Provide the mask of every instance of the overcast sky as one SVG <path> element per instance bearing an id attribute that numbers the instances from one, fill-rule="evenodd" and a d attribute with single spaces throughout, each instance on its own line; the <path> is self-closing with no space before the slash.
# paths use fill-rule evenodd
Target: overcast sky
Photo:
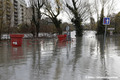
<path id="1" fill-rule="evenodd" d="M 120 0 L 115 0 L 116 4 L 115 2 L 115 7 L 113 8 L 115 8 L 113 12 L 113 13 L 117 13 L 120 12 Z M 70 20 L 66 14 L 65 13 L 61 13 L 63 14 L 60 14 L 59 18 L 61 18 L 63 22 L 70 22 Z M 27 4 L 28 2 L 28 0 L 24 0 L 26 1 Z M 92 1 L 94 0 L 90 0 Z M 106 13 L 107 15 L 107 12 Z M 95 16 L 94 15 L 94 17 L 95 17 Z"/>

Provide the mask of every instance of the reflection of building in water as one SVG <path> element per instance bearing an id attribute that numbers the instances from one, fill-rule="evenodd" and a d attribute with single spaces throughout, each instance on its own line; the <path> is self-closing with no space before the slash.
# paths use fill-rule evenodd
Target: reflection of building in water
<path id="1" fill-rule="evenodd" d="M 23 52 L 23 47 L 10 47 L 10 44 L 9 46 L 7 42 L 3 42 L 2 48 L 1 46 L 0 49 L 0 80 L 19 80 L 17 79 L 13 79 L 13 76 L 16 75 L 16 72 L 20 73 L 17 71 L 19 71 L 18 68 L 19 66 L 19 70 L 21 65 L 22 67 L 25 63 L 26 62 L 25 55 Z"/>
<path id="2" fill-rule="evenodd" d="M 18 64 L 22 65 L 20 64 L 25 63 L 26 59 L 25 60 L 25 55 L 23 51 L 23 47 L 12 47 L 8 46 L 10 45 L 6 46 L 7 42 L 5 42 L 3 46 L 3 47 L 0 48 L 0 53 L 1 51 L 0 56 L 0 66 L 2 66 L 2 64 L 8 64 L 6 65 L 11 66 L 11 62 L 13 64 L 17 64 L 20 65 Z"/>

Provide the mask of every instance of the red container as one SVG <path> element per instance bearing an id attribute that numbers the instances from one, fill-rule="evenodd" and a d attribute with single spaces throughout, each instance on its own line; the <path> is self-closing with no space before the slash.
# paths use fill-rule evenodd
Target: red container
<path id="1" fill-rule="evenodd" d="M 25 36 L 22 34 L 10 34 L 11 40 L 11 45 L 14 47 L 21 46 L 22 44 L 22 38 Z"/>
<path id="2" fill-rule="evenodd" d="M 58 40 L 61 41 L 66 41 L 66 39 L 67 35 L 65 34 L 63 35 L 58 35 Z"/>

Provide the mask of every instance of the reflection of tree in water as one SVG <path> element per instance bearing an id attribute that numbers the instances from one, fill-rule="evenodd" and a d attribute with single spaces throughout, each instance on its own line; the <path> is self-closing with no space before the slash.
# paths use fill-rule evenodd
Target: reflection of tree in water
<path id="1" fill-rule="evenodd" d="M 40 68 L 40 66 L 38 62 L 40 62 L 40 56 L 39 56 L 40 54 L 41 56 L 40 51 L 39 49 L 40 49 L 39 45 L 40 47 L 39 43 L 38 45 L 32 44 L 32 50 L 33 48 L 32 53 L 32 57 L 33 61 L 32 59 L 32 64 L 31 77 L 30 75 L 31 79 L 32 80 L 33 80 L 35 76 L 39 75 L 40 73 L 39 74 Z M 38 56 L 37 57 L 37 52 L 36 51 L 38 50 Z M 38 60 L 37 61 L 37 59 L 38 59 Z M 35 74 L 36 73 L 38 74 Z M 38 47 L 39 47 L 39 48 L 38 48 Z"/>
<path id="2" fill-rule="evenodd" d="M 105 55 L 108 53 L 105 53 L 105 48 L 104 37 L 102 36 L 98 36 L 97 38 L 99 43 L 100 49 L 100 56 L 102 67 L 102 71 L 103 69 L 104 75 L 101 77 L 109 77 L 107 69 L 106 65 L 107 67 L 106 63 L 107 65 Z M 110 80 L 108 79 L 104 78 L 106 79 L 102 79 L 105 80 Z"/>
<path id="3" fill-rule="evenodd" d="M 95 45 L 96 47 L 95 43 L 93 44 L 92 42 L 90 45 L 90 55 L 92 56 L 95 51 Z"/>
<path id="4" fill-rule="evenodd" d="M 75 70 L 75 67 L 78 60 L 81 56 L 81 52 L 82 48 L 81 49 L 82 45 L 82 37 L 77 37 L 76 40 L 76 46 L 74 58 L 73 70 Z"/>
<path id="5" fill-rule="evenodd" d="M 0 47 L 0 52 L 1 50 L 0 55 L 0 64 L 3 64 L 5 58 L 4 57 L 4 52 L 3 54 L 4 50 L 3 47 Z"/>
<path id="6" fill-rule="evenodd" d="M 97 38 L 99 43 L 100 53 L 101 57 L 104 58 L 105 51 L 104 47 L 105 49 L 104 44 L 104 37 L 102 36 L 98 36 Z"/>
<path id="7" fill-rule="evenodd" d="M 120 55 L 120 50 L 119 52 L 120 48 L 120 36 L 115 36 L 113 41 L 115 41 L 115 46 L 118 48 L 116 49 L 118 52 L 117 51 L 118 55 L 119 57 Z"/>
<path id="8" fill-rule="evenodd" d="M 44 47 L 46 44 L 47 43 L 50 41 L 46 42 L 45 44 L 43 43 L 41 44 L 33 44 L 32 47 L 33 47 L 32 50 L 33 48 L 32 53 L 32 65 L 31 76 L 31 80 L 34 80 L 36 77 L 38 80 L 43 78 L 47 79 L 49 77 L 46 77 L 50 74 L 48 74 L 51 67 L 52 67 L 52 62 L 53 64 L 55 60 L 57 55 L 55 55 L 53 54 L 55 51 L 57 50 L 51 50 L 54 52 L 52 54 L 54 55 L 53 56 L 49 56 L 50 53 L 51 55 L 51 53 L 47 52 L 49 53 L 46 53 L 46 56 L 42 56 L 45 54 L 41 54 L 42 52 L 41 48 L 42 46 L 42 45 L 43 44 Z M 53 49 L 57 49 L 56 46 L 53 45 Z M 39 43 L 41 42 L 36 42 Z M 49 46 L 48 44 L 47 46 Z M 57 52 L 55 53 L 57 54 Z"/>
<path id="9" fill-rule="evenodd" d="M 55 78 L 53 79 L 58 80 L 59 79 L 61 72 L 61 62 L 59 58 L 57 60 L 57 65 L 55 71 L 56 71 L 55 74 Z"/>
<path id="10" fill-rule="evenodd" d="M 58 43 L 60 42 L 56 41 L 53 40 L 54 45 L 53 46 L 53 56 L 56 56 L 59 49 L 58 46 Z"/>
<path id="11" fill-rule="evenodd" d="M 0 80 L 9 80 L 11 76 L 15 75 L 15 66 L 14 68 L 15 65 L 13 61 L 12 63 L 11 54 L 12 50 L 11 52 L 12 48 L 10 44 L 11 43 L 7 41 L 6 43 L 6 41 L 1 44 L 3 46 L 1 47 L 0 48 Z"/>

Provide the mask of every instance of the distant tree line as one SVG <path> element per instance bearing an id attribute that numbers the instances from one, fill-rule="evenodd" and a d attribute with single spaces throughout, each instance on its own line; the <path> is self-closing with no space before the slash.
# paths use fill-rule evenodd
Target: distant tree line
<path id="1" fill-rule="evenodd" d="M 108 25 L 108 28 L 114 28 L 115 30 L 113 32 L 117 34 L 120 34 L 120 12 L 118 12 L 116 15 L 114 12 L 113 14 L 107 16 L 110 18 L 110 25 Z M 92 22 L 92 24 L 91 23 L 84 24 L 84 27 L 86 29 L 96 30 L 97 31 L 98 30 L 98 25 L 100 25 L 100 23 L 98 24 L 98 22 L 95 22 L 94 17 Z M 101 23 L 103 23 L 103 20 L 101 20 Z M 92 25 L 92 26 L 91 25 Z M 104 27 L 103 27 L 104 28 Z M 103 33 L 104 33 L 104 32 Z"/>

